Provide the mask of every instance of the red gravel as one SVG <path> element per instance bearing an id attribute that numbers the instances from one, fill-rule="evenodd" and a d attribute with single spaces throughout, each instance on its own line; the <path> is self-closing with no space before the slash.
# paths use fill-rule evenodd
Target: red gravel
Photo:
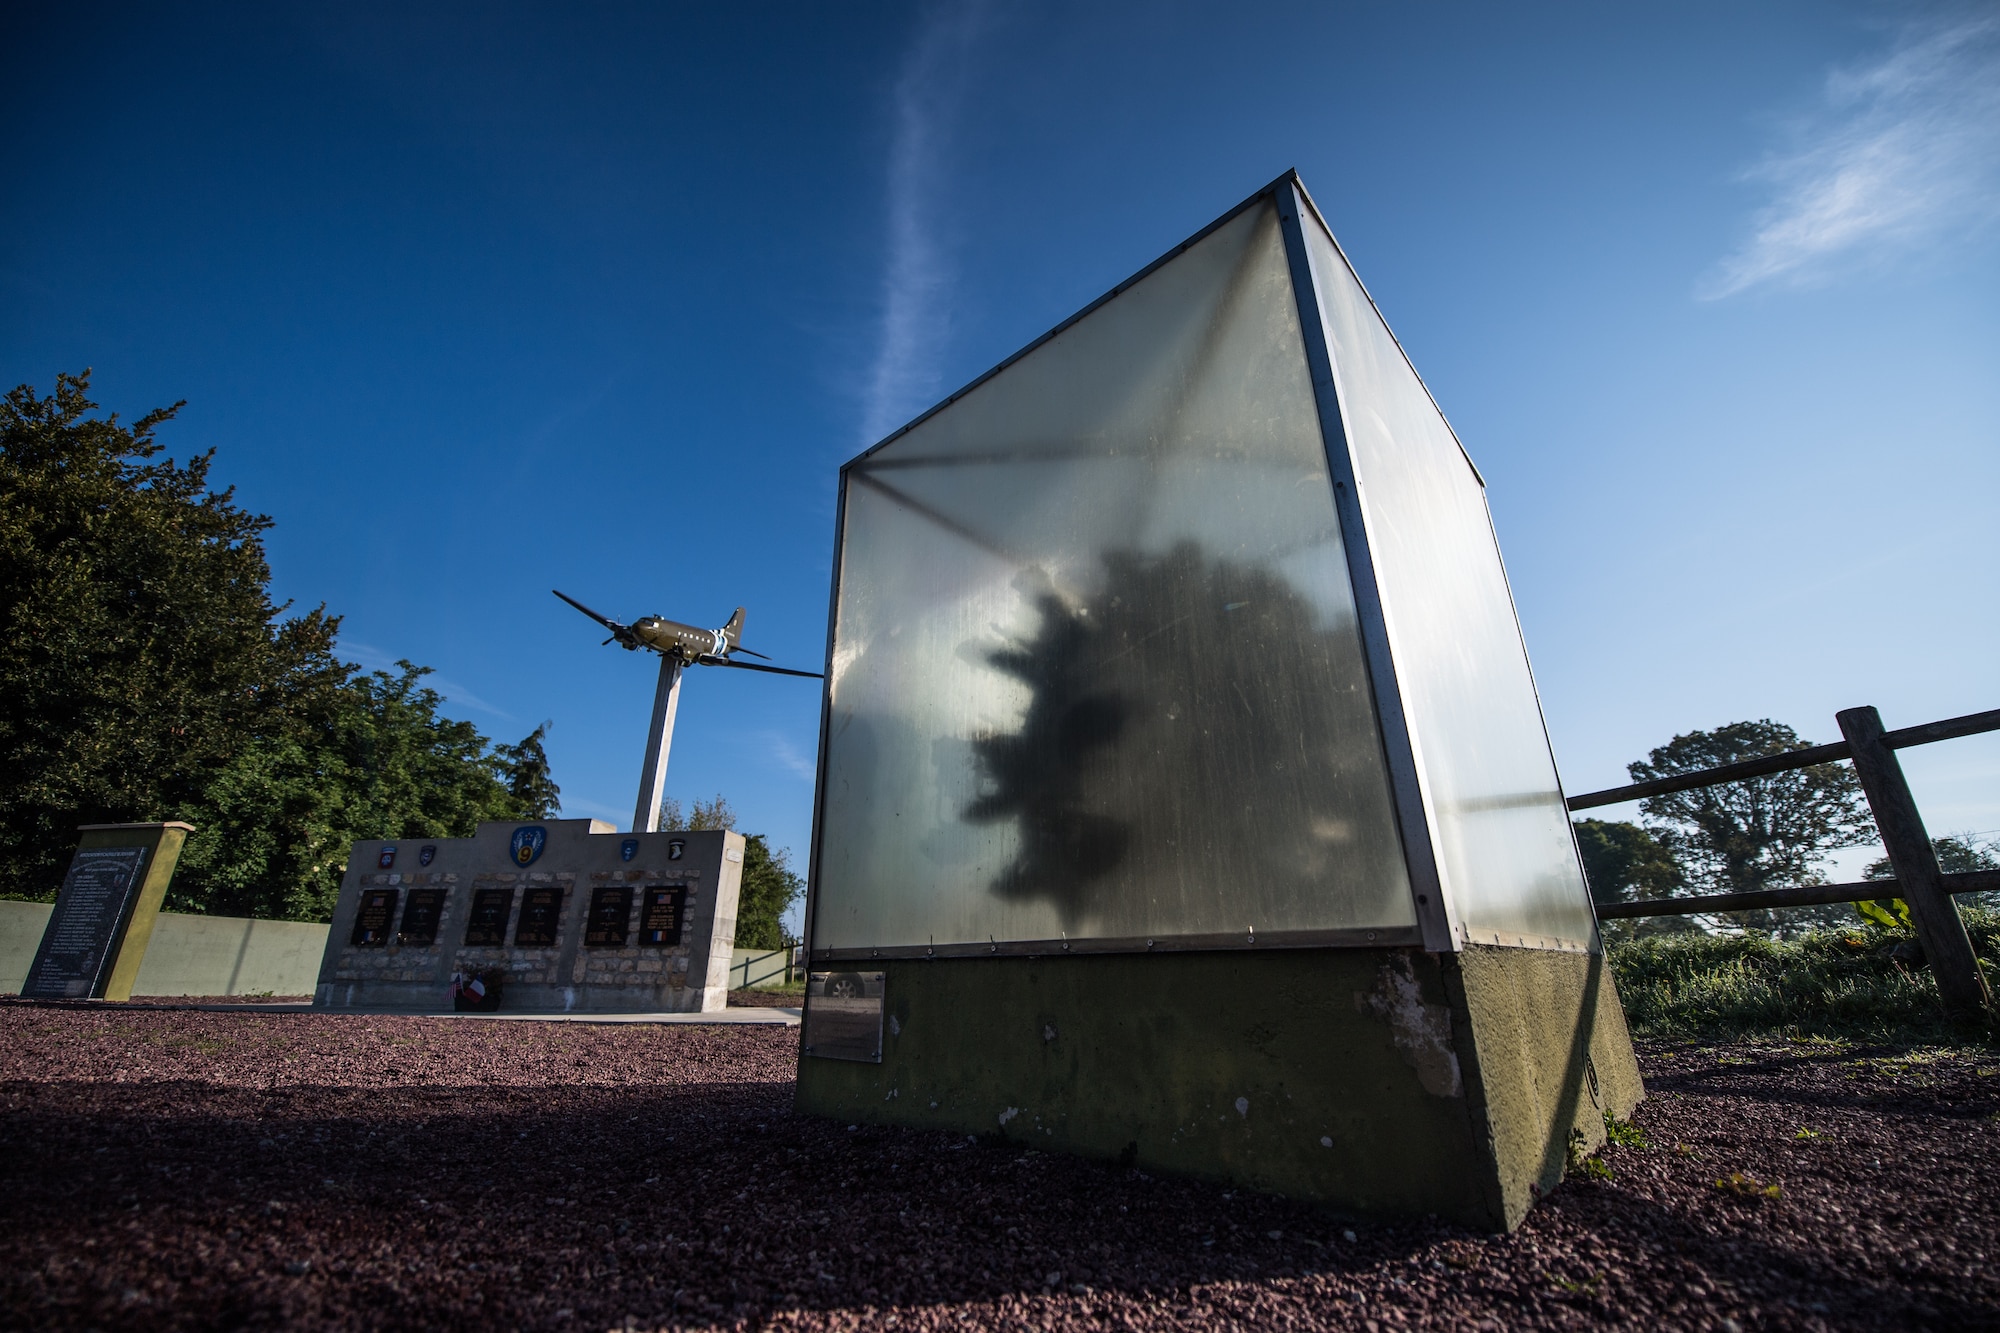
<path id="1" fill-rule="evenodd" d="M 1017 1327 L 1248 1328 L 2000 1328 L 2000 1056 L 1985 1052 L 1899 1054 L 1824 1046 L 1651 1046 L 1644 1057 L 1653 1096 L 1636 1118 L 1651 1146 L 1608 1149 L 1611 1180 L 1564 1185 L 1510 1238 L 1346 1219 L 1303 1205 L 941 1134 L 847 1128 L 789 1114 L 797 1030 L 505 1023 L 410 1018 L 53 1008 L 0 1005 L 0 1323 L 9 1328 Z"/>

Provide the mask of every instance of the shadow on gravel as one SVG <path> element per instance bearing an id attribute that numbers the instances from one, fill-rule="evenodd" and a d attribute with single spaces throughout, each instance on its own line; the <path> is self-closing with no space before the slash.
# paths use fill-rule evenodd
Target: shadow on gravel
<path id="1" fill-rule="evenodd" d="M 46 1328 L 115 1319 L 125 1327 L 228 1324 L 253 1307 L 281 1320 L 466 1325 L 495 1320 L 581 1325 L 888 1306 L 986 1304 L 1012 1296 L 1104 1290 L 1184 1302 L 1191 1287 L 1359 1271 L 1408 1257 L 1452 1230 L 1439 1226 L 1362 1226 L 1355 1243 L 1341 1234 L 1356 1224 L 1302 1205 L 937 1134 L 846 1128 L 790 1114 L 790 1084 L 700 1083 L 671 1090 L 540 1087 L 496 1090 L 300 1086 L 264 1091 L 201 1084 L 4 1084 L 7 1140 L 37 1147 L 0 1165 L 8 1224 L 0 1245 L 4 1305 Z"/>
<path id="2" fill-rule="evenodd" d="M 1554 1328 L 1575 1326 L 1994 1328 L 2000 1203 L 1988 1185 L 2000 1150 L 2000 1074 L 1991 1058 L 1680 1047 L 1645 1054 L 1653 1097 L 1636 1116 L 1647 1142 L 1606 1150 L 1610 1180 L 1558 1189 L 1512 1237 L 1474 1235 L 1436 1223 L 1365 1223 L 1304 1205 L 946 1134 L 844 1126 L 791 1114 L 790 1038 L 757 1032 L 550 1031 L 276 1017 L 34 1017 L 0 1033 L 0 1328 L 193 1329 L 250 1326 L 502 1328 L 971 1326 L 1302 1327 Z M 1732 1173 L 1783 1186 L 1777 1200 L 1717 1188 Z M 1850 1078 L 1905 1098 L 1890 1110 L 1850 1089 Z"/>

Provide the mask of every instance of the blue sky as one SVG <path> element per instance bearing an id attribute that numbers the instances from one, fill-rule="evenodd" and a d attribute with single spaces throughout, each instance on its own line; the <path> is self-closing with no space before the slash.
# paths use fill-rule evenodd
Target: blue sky
<path id="1" fill-rule="evenodd" d="M 507 741 L 546 719 L 566 813 L 629 821 L 652 682 L 648 663 L 599 644 L 552 585 L 624 619 L 651 612 L 716 624 L 744 603 L 751 647 L 811 667 L 822 657 L 837 464 L 1133 272 L 1287 167 L 1297 167 L 1485 475 L 1566 786 L 1594 790 L 1675 732 L 1767 715 L 1829 740 L 1836 708 L 1874 702 L 1891 727 L 2000 705 L 1994 498 L 2000 487 L 2000 19 L 1990 7 L 1819 3 L 1636 6 L 935 4 L 864 6 L 39 6 L 13 15 L 0 133 L 12 170 L 0 203 L 0 378 L 48 387 L 57 371 L 93 366 L 99 400 L 128 416 L 185 397 L 170 449 L 218 448 L 218 474 L 277 523 L 270 547 L 279 594 L 343 614 L 345 652 L 369 667 L 405 657 L 435 667 L 453 711 Z M 810 683 L 707 670 L 686 685 L 668 790 L 684 799 L 718 792 L 804 862 L 818 702 Z M 1933 829 L 2000 832 L 2000 739 L 1904 753 Z"/>

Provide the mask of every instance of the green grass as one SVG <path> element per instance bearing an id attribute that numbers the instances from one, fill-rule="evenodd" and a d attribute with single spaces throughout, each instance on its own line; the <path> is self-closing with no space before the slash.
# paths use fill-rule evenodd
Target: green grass
<path id="1" fill-rule="evenodd" d="M 1632 1032 L 1645 1037 L 1818 1036 L 1909 1043 L 1978 1039 L 1981 1033 L 1949 1025 L 1940 1010 L 1936 988 L 1928 969 L 1899 968 L 1889 951 L 1912 935 L 1858 922 L 1854 927 L 1822 931 L 1784 942 L 1761 936 L 1664 935 L 1611 945 L 1608 954 Z M 2000 957 L 2000 912 L 1963 909 L 1969 935 L 1992 980 L 2000 981 L 1991 961 Z"/>

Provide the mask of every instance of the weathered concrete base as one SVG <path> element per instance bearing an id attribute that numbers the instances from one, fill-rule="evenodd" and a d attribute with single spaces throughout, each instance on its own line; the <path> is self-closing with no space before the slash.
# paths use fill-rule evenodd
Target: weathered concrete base
<path id="1" fill-rule="evenodd" d="M 886 960 L 884 1050 L 881 1064 L 802 1057 L 796 1094 L 799 1110 L 843 1119 L 997 1135 L 1023 1143 L 1300 1197 L 1363 1213 L 1438 1214 L 1479 1228 L 1512 1229 L 1538 1193 L 1560 1181 L 1573 1132 L 1592 1145 L 1603 1142 L 1603 1111 L 1626 1117 L 1644 1094 L 1619 1003 L 1601 956 L 1479 947 L 1442 957 L 1415 950 L 1348 949 L 1036 959 Z"/>

